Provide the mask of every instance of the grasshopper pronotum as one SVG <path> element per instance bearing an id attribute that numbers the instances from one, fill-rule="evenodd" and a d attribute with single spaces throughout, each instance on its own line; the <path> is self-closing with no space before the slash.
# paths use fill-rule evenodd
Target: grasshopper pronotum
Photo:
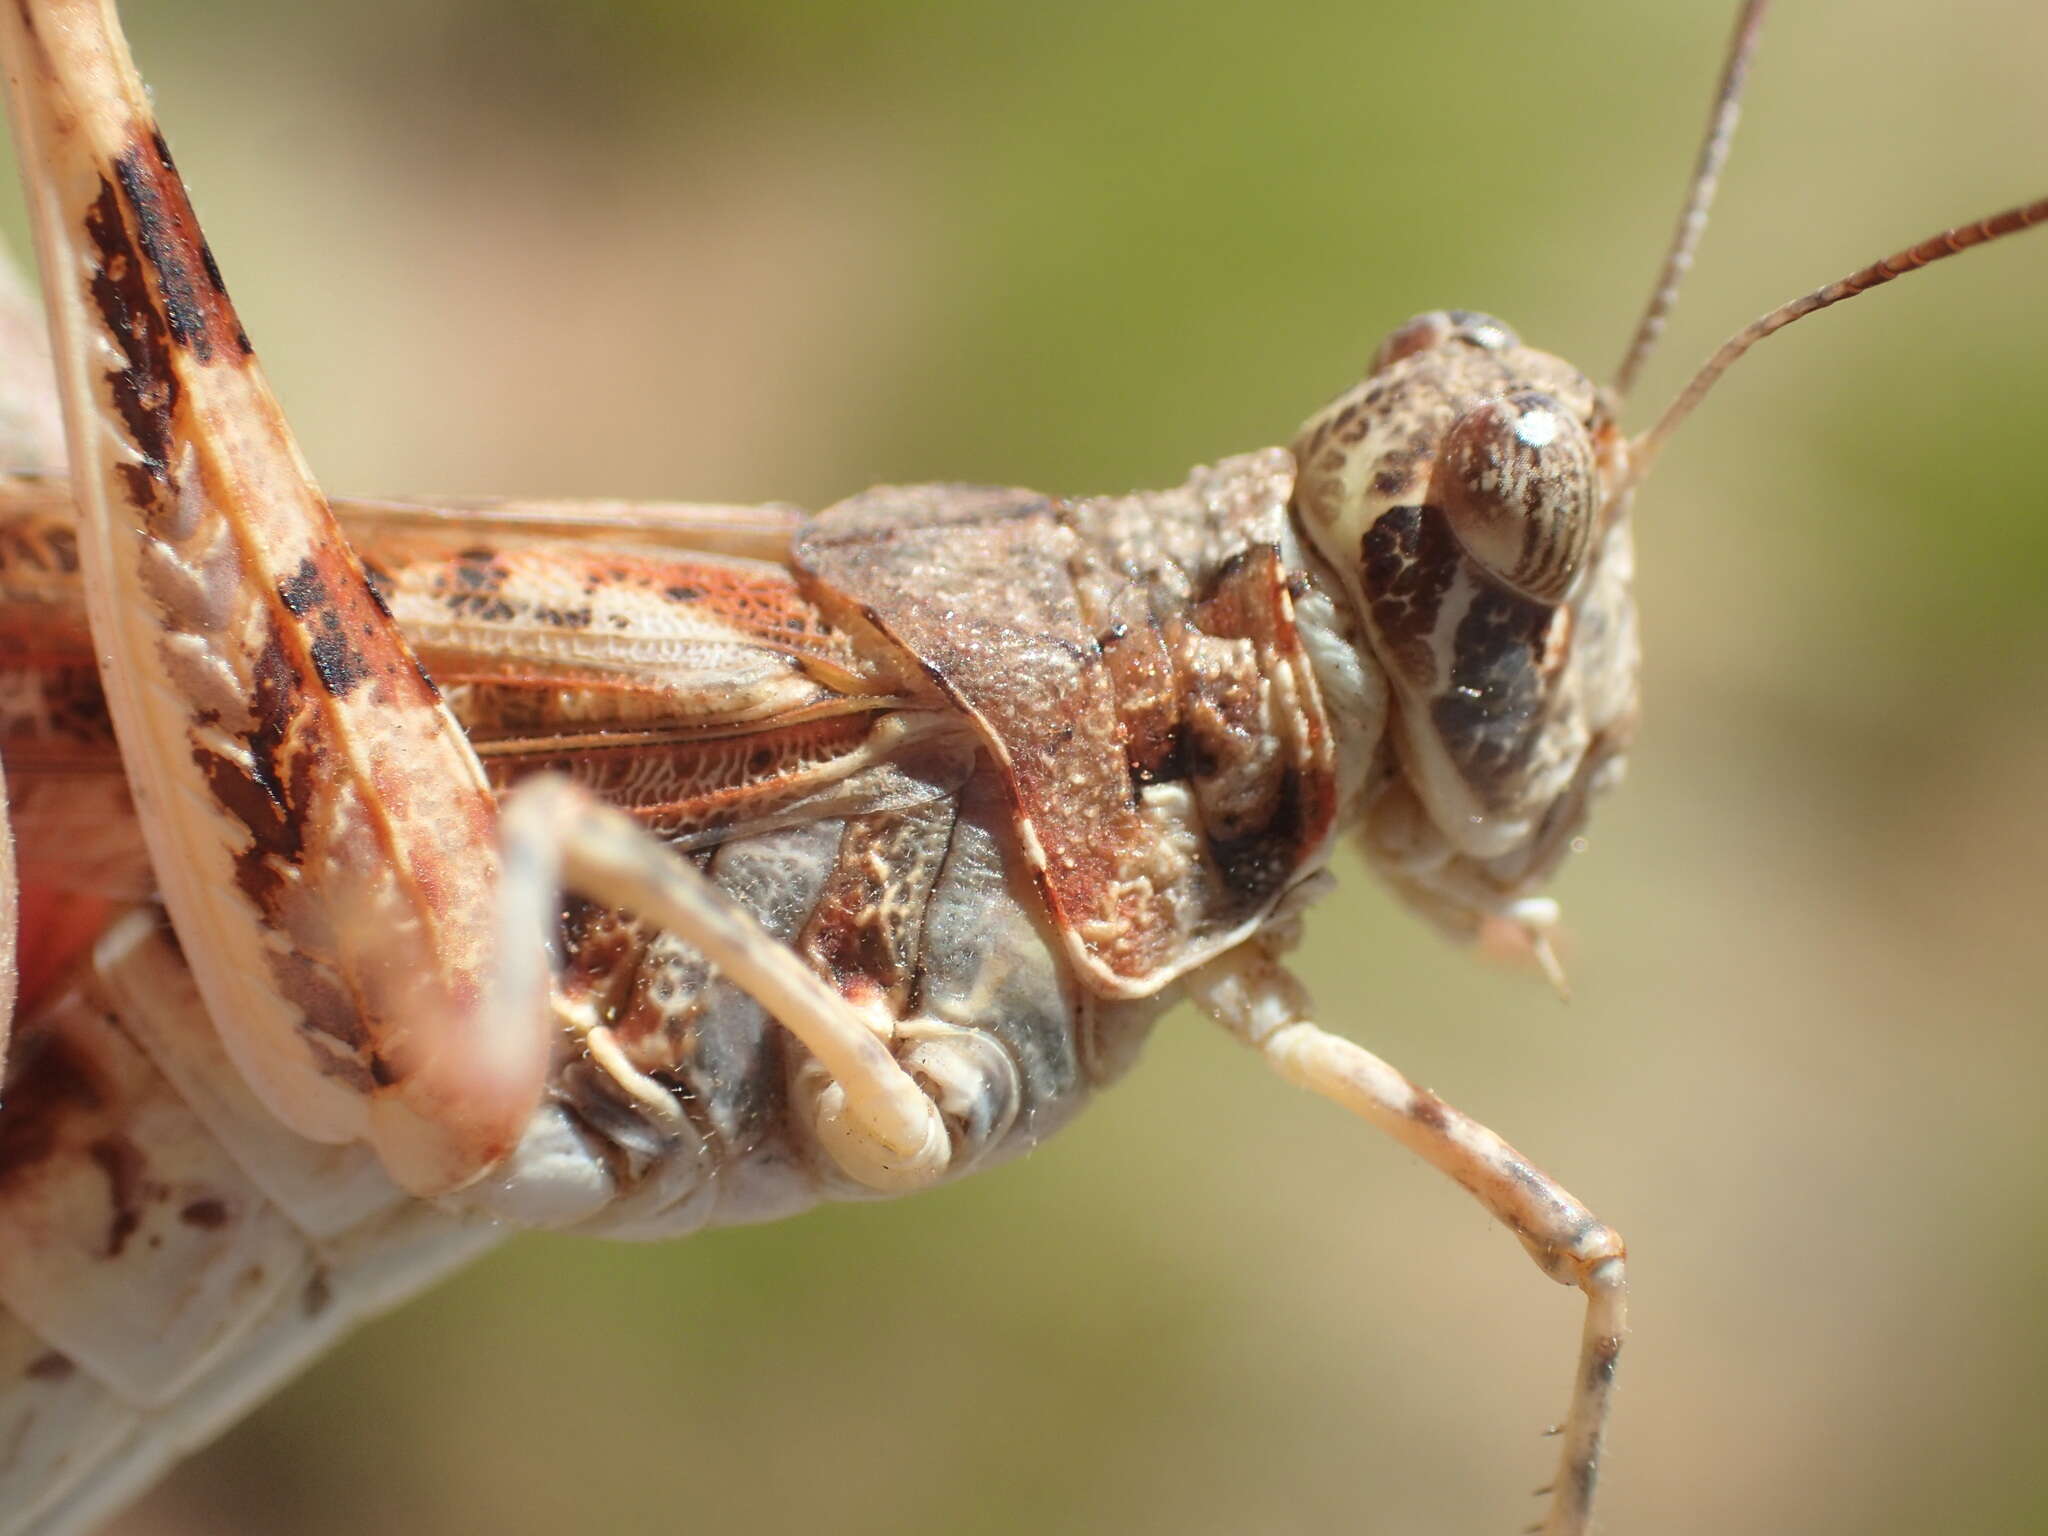
<path id="1" fill-rule="evenodd" d="M 346 655 L 334 655 L 330 654 L 325 658 L 329 665 L 322 669 L 322 680 L 330 693 L 342 696 L 354 691 L 354 684 L 357 672 L 366 672 L 376 665 L 366 662 L 359 666 Z M 293 614 L 299 614 L 299 604 L 318 610 L 322 610 L 322 602 L 327 599 L 317 594 L 308 595 L 315 586 L 322 586 L 322 582 L 316 582 L 299 574 L 296 579 L 288 572 L 286 577 L 279 585 L 285 594 L 285 603 Z M 205 339 L 205 346 L 210 346 L 219 352 L 229 351 L 229 343 L 239 339 L 223 324 L 216 326 L 211 322 L 199 325 L 199 332 Z M 387 1139 L 387 1151 L 392 1151 L 398 1161 L 408 1161 L 408 1153 L 419 1153 L 418 1140 L 411 1130 L 407 1130 L 394 1141 Z M 1148 975 L 1143 960 L 1118 970 L 1118 959 L 1113 953 L 1105 964 L 1111 979 L 1119 975 L 1142 978 Z M 1556 1520 L 1559 1520 L 1559 1531 L 1574 1527 L 1578 1515 L 1568 1499 L 1556 1515 Z M 442 1180 L 442 1175 L 430 1168 L 422 1177 L 419 1161 L 410 1161 L 407 1166 L 412 1168 L 412 1177 L 423 1184 L 431 1184 L 437 1180 Z M 1471 336 L 1462 339 L 1462 344 L 1477 346 L 1483 350 L 1492 346 L 1491 334 L 1480 334 L 1476 332 Z M 1547 569 L 1531 569 L 1522 573 L 1537 588 L 1542 588 L 1548 577 Z M 592 1041 L 592 1054 L 598 1063 L 604 1063 L 604 1055 L 602 1055 L 602 1042 L 605 1038 L 593 1029 L 589 1036 Z M 314 666 L 322 666 L 322 653 L 319 653 L 319 642 L 316 638 L 311 645 L 311 654 Z M 1169 772 L 1159 772 L 1158 764 L 1151 764 L 1147 770 L 1150 774 L 1155 774 L 1162 780 L 1170 780 L 1177 777 Z M 138 209 L 145 209 L 150 198 L 145 187 L 145 193 L 135 205 Z M 172 330 L 176 330 L 176 304 L 168 302 L 168 313 L 172 313 Z M 1456 335 L 1461 328 L 1469 329 L 1465 322 L 1452 322 L 1452 334 Z M 1415 332 L 1406 332 L 1403 347 L 1418 339 Z M 1051 860 L 1056 863 L 1062 853 L 1058 848 L 1051 848 Z M 1219 635 L 1229 635 L 1236 632 L 1213 628 L 1210 632 Z M 402 1080 L 406 1072 L 400 1066 L 392 1076 Z M 1081 920 L 1076 920 L 1069 910 L 1069 921 L 1078 926 L 1085 926 Z M 1430 341 L 1442 340 L 1437 332 L 1430 332 Z M 102 263 L 106 258 L 106 248 L 102 248 Z M 1517 913 L 1500 913 L 1511 918 Z M 1044 817 L 1044 812 L 1040 806 L 1040 822 Z M 135 202 L 135 195 L 129 193 L 130 200 Z M 186 944 L 190 945 L 190 936 L 186 936 Z M 625 1077 L 631 1077 L 631 1073 L 620 1073 Z M 137 219 L 145 221 L 137 212 Z M 313 1114 L 317 1114 L 317 1110 L 308 1110 Z M 130 367 L 135 367 L 132 359 Z M 147 444 L 145 444 L 145 453 L 147 453 Z M 294 572 L 300 567 L 293 567 Z M 328 586 L 332 586 L 332 582 L 328 582 Z M 1054 897 L 1057 899 L 1057 890 Z M 1200 778 L 1201 774 L 1195 774 Z"/>

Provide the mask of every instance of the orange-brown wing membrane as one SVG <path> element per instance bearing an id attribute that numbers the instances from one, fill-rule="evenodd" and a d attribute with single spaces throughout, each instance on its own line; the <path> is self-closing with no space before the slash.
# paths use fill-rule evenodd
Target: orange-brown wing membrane
<path id="1" fill-rule="evenodd" d="M 474 739 L 640 727 L 715 727 L 844 707 L 878 707 L 891 687 L 800 591 L 786 568 L 760 561 L 552 541 L 520 541 L 473 529 L 468 539 L 399 535 L 379 539 L 363 552 L 370 576 L 436 681 L 451 694 L 461 690 L 465 723 Z M 536 714 L 540 694 L 575 695 Z"/>

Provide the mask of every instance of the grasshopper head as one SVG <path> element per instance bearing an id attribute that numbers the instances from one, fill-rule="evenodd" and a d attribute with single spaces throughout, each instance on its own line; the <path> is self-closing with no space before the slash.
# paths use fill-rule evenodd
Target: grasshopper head
<path id="1" fill-rule="evenodd" d="M 1602 391 L 1573 367 L 1522 344 L 1507 326 L 1484 315 L 1456 311 L 1422 314 L 1383 341 L 1367 379 L 1306 422 L 1295 442 L 1300 523 L 1346 587 L 1392 702 L 1387 761 L 1365 803 L 1364 839 L 1371 862 L 1413 905 L 1460 934 L 1503 920 L 1538 940 L 1554 909 L 1531 894 L 1569 847 L 1594 793 L 1617 781 L 1637 710 L 1638 655 L 1625 491 L 1627 448 Z"/>
<path id="2" fill-rule="evenodd" d="M 1372 660 L 1387 684 L 1392 714 L 1362 797 L 1367 856 L 1408 900 L 1459 934 L 1505 923 L 1558 978 L 1542 936 L 1556 909 L 1532 893 L 1570 846 L 1594 794 L 1618 780 L 1637 711 L 1637 649 L 1628 512 L 1632 494 L 1669 438 L 1729 368 L 1757 343 L 1800 319 L 1940 261 L 2048 222 L 2048 196 L 1948 229 L 1776 307 L 1727 338 L 1646 432 L 1625 438 L 1613 419 L 1656 345 L 1697 247 L 1731 139 L 1765 4 L 1752 0 L 1741 9 L 1685 202 L 1661 270 L 1612 385 L 1604 390 L 1558 358 L 1523 347 L 1509 328 L 1485 315 L 1450 310 L 1417 316 L 1383 341 L 1366 380 L 1306 423 L 1294 443 L 1299 523 L 1347 589 Z"/>

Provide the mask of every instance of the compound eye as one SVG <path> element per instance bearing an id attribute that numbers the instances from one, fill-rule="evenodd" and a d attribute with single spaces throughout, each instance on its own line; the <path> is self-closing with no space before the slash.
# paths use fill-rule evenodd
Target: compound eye
<path id="1" fill-rule="evenodd" d="M 1461 415 L 1447 433 L 1437 471 L 1436 496 L 1462 547 L 1506 586 L 1534 600 L 1553 604 L 1564 596 L 1584 563 L 1597 515 L 1597 481 L 1594 450 L 1586 429 L 1553 396 L 1525 389 L 1476 405 Z"/>
<path id="2" fill-rule="evenodd" d="M 1412 318 L 1383 339 L 1374 357 L 1371 371 L 1375 372 L 1419 352 L 1439 348 L 1454 340 L 1492 352 L 1520 345 L 1516 333 L 1500 320 L 1478 312 L 1454 310 L 1425 312 Z"/>

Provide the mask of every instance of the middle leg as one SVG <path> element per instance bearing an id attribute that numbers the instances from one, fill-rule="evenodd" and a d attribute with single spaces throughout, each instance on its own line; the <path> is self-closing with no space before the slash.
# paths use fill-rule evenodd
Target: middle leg
<path id="1" fill-rule="evenodd" d="M 951 1160 L 951 1137 L 939 1106 L 889 1048 L 895 1020 L 881 1011 L 870 1017 L 825 981 L 683 856 L 623 813 L 604 805 L 563 778 L 537 777 L 519 786 L 505 802 L 500 822 L 502 874 L 498 897 L 498 963 L 486 1006 L 491 1017 L 533 1016 L 547 1009 L 553 982 L 547 944 L 564 889 L 644 918 L 679 937 L 800 1041 L 830 1079 L 809 1108 L 820 1143 L 848 1175 L 879 1192 L 906 1192 L 942 1177 Z M 611 1055 L 601 1038 L 596 1051 L 601 1063 Z"/>

